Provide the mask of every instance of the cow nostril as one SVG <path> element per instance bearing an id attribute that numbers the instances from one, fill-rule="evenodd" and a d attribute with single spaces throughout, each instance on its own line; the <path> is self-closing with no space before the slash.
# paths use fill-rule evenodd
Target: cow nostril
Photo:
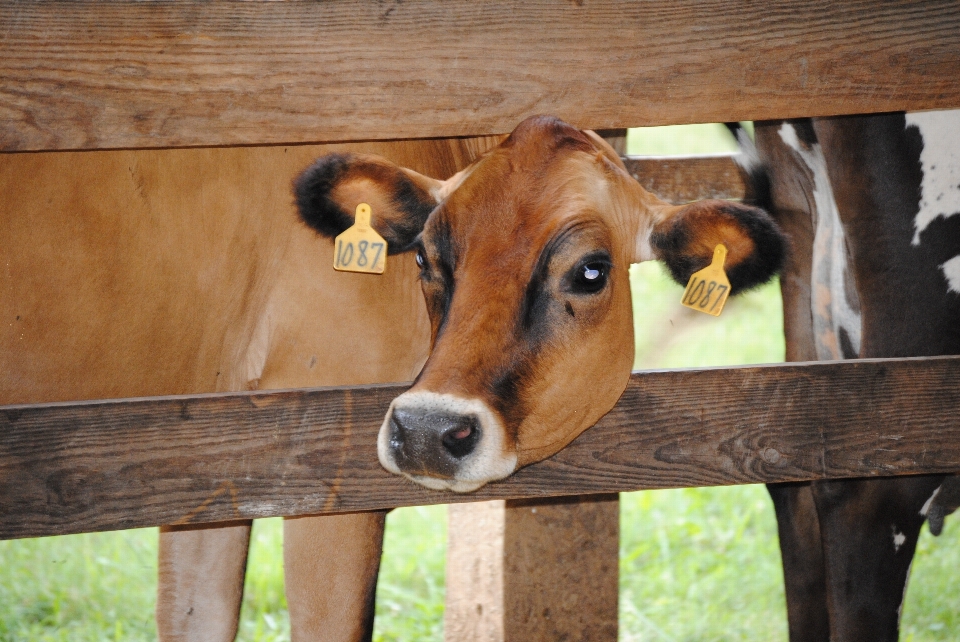
<path id="1" fill-rule="evenodd" d="M 464 417 L 454 426 L 445 431 L 442 436 L 442 442 L 443 446 L 448 453 L 454 457 L 460 459 L 470 454 L 475 448 L 480 436 L 480 432 L 475 417 Z"/>
<path id="2" fill-rule="evenodd" d="M 403 448 L 405 428 L 397 416 L 396 412 L 391 413 L 390 422 L 390 432 L 389 439 L 391 448 L 398 450 Z"/>

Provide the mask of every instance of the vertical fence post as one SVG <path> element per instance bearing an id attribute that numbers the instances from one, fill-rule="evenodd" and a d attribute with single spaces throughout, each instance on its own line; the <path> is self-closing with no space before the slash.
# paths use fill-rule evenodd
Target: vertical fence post
<path id="1" fill-rule="evenodd" d="M 517 642 L 533 640 L 617 640 L 618 588 L 619 498 L 614 494 L 545 499 L 483 502 L 450 506 L 445 639 L 451 642 Z"/>

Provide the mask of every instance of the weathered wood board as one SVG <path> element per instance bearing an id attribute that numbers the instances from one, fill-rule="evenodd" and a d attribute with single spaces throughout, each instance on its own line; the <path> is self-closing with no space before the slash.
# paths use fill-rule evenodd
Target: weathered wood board
<path id="1" fill-rule="evenodd" d="M 600 128 L 960 107 L 960 14 L 955 0 L 869 1 L 788 0 L 774 4 L 691 0 L 600 0 L 560 2 L 549 0 L 443 0 L 236 2 L 196 0 L 81 2 L 0 0 L 0 150 L 41 150 L 263 144 L 457 136 L 508 132 L 525 116 L 548 112 L 583 127 Z"/>
<path id="2" fill-rule="evenodd" d="M 562 453 L 468 496 L 428 490 L 385 472 L 377 462 L 375 436 L 391 399 L 406 387 L 394 385 L 0 407 L 0 539 L 255 517 L 358 511 L 408 505 L 616 492 L 630 490 L 960 471 L 960 356 L 916 359 L 871 360 L 635 373 L 616 407 Z"/>
<path id="3" fill-rule="evenodd" d="M 691 201 L 710 198 L 739 200 L 745 197 L 747 190 L 743 173 L 734 160 L 735 155 L 720 154 L 709 156 L 663 157 L 623 157 L 624 162 L 629 172 L 644 188 L 660 197 L 678 204 Z"/>
<path id="4" fill-rule="evenodd" d="M 449 516 L 444 635 L 448 642 L 525 642 L 531 640 L 567 640 L 616 641 L 618 636 L 619 544 L 619 498 L 618 494 L 481 502 L 450 506 Z"/>

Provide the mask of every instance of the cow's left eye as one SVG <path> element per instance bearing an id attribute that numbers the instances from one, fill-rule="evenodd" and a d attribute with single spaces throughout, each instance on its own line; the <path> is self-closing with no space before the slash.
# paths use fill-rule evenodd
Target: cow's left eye
<path id="1" fill-rule="evenodd" d="M 582 263 L 575 268 L 571 276 L 571 289 L 576 293 L 590 294 L 598 292 L 604 288 L 607 282 L 610 268 L 610 263 L 602 260 L 592 260 L 587 262 Z"/>

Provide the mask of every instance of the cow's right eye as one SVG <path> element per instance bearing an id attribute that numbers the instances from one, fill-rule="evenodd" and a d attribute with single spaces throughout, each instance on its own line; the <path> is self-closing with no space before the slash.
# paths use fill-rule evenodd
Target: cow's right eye
<path id="1" fill-rule="evenodd" d="M 421 270 L 425 269 L 427 263 L 425 255 L 423 249 L 419 248 L 416 253 L 416 262 L 418 266 Z"/>
<path id="2" fill-rule="evenodd" d="M 571 290 L 576 293 L 585 294 L 591 294 L 596 293 L 603 289 L 607 283 L 610 267 L 610 262 L 603 260 L 590 260 L 590 261 L 579 264 L 574 270 L 571 276 Z"/>

